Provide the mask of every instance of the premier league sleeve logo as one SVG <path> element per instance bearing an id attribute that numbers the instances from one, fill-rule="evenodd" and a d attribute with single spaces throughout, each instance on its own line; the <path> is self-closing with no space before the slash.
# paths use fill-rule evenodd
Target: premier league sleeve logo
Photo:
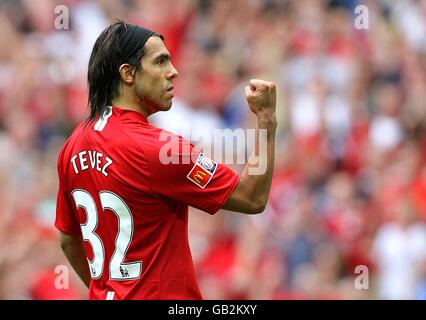
<path id="1" fill-rule="evenodd" d="M 210 159 L 205 156 L 201 153 L 198 158 L 197 163 L 202 167 L 208 171 L 212 174 L 215 172 L 217 165 L 217 163 Z"/>

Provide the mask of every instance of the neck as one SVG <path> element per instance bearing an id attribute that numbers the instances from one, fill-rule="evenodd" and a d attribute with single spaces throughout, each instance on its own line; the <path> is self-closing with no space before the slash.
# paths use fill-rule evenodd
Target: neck
<path id="1" fill-rule="evenodd" d="M 134 101 L 134 99 L 129 99 L 123 96 L 120 96 L 112 100 L 112 104 L 115 106 L 125 110 L 130 110 L 135 111 L 140 113 L 146 117 L 149 115 L 148 110 L 144 105 L 137 101 Z"/>

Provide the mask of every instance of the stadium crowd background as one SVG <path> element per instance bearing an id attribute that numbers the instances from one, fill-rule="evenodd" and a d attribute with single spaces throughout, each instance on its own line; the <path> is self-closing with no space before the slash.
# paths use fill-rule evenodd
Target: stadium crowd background
<path id="1" fill-rule="evenodd" d="M 57 277 L 64 272 L 57 266 L 68 265 L 59 247 L 53 225 L 57 187 L 56 160 L 60 148 L 75 125 L 87 116 L 86 67 L 94 41 L 104 27 L 116 16 L 163 33 L 180 76 L 176 82 L 176 97 L 172 112 L 153 117 L 152 122 L 179 133 L 190 120 L 191 129 L 253 128 L 253 120 L 246 105 L 243 88 L 252 77 L 274 80 L 279 86 L 278 112 L 279 124 L 275 173 L 268 206 L 263 214 L 251 217 L 221 211 L 213 217 L 194 209 L 190 211 L 190 241 L 201 290 L 206 299 L 426 299 L 426 0 L 385 1 L 375 0 L 361 2 L 368 7 L 369 29 L 361 30 L 354 28 L 356 0 L 233 0 L 152 0 L 90 1 L 68 0 L 0 0 L 0 251 L 0 299 L 86 299 L 85 288 L 69 268 L 70 285 Z M 56 5 L 65 5 L 70 14 L 69 29 L 55 30 Z M 357 265 L 368 267 L 368 290 L 355 289 Z"/>

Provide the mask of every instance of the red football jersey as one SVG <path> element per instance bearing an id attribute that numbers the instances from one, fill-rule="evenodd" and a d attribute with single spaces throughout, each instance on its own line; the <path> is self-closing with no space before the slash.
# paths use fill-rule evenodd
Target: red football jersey
<path id="1" fill-rule="evenodd" d="M 103 116 L 87 125 L 81 124 L 74 131 L 61 151 L 58 160 L 59 186 L 55 226 L 68 235 L 81 234 L 84 240 L 91 278 L 88 299 L 202 299 L 196 280 L 188 239 L 188 205 L 213 214 L 222 207 L 238 183 L 240 177 L 227 167 L 209 159 L 180 137 L 150 125 L 145 117 L 137 112 L 110 106 Z"/>

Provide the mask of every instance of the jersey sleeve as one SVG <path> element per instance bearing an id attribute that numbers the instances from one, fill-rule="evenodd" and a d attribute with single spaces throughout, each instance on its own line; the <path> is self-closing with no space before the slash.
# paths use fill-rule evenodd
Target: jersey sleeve
<path id="1" fill-rule="evenodd" d="M 56 212 L 55 227 L 65 234 L 72 235 L 76 235 L 81 233 L 80 224 L 78 218 L 73 209 L 74 207 L 74 202 L 71 200 L 69 195 L 63 187 L 61 182 L 61 178 L 59 173 L 59 187 L 57 197 Z"/>
<path id="2" fill-rule="evenodd" d="M 151 174 L 150 185 L 150 189 L 152 193 L 179 201 L 212 214 L 216 213 L 225 203 L 237 185 L 240 177 L 225 165 L 221 164 L 210 159 L 198 150 L 195 149 L 193 145 L 179 136 L 172 136 L 172 141 L 167 144 L 158 144 L 162 147 L 154 148 L 154 152 L 148 152 L 148 163 Z"/>

